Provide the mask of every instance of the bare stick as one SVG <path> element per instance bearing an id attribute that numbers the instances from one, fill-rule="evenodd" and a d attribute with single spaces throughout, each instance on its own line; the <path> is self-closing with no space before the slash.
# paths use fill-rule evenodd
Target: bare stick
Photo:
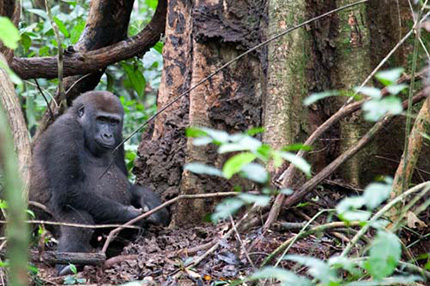
<path id="1" fill-rule="evenodd" d="M 111 268 L 116 264 L 120 263 L 124 261 L 132 260 L 136 260 L 138 259 L 138 255 L 120 255 L 107 259 L 104 263 L 104 268 Z"/>
<path id="2" fill-rule="evenodd" d="M 201 194 L 189 195 L 180 195 L 170 200 L 151 210 L 146 212 L 139 216 L 118 227 L 110 232 L 102 248 L 102 252 L 105 253 L 108 247 L 111 242 L 119 232 L 127 226 L 133 225 L 133 224 L 146 218 L 158 211 L 182 199 L 200 199 L 211 198 L 231 196 L 236 196 L 240 193 L 236 192 L 226 192 L 222 193 Z"/>
<path id="3" fill-rule="evenodd" d="M 230 214 L 230 221 L 233 229 L 236 235 L 236 237 L 241 246 L 243 252 L 246 258 L 254 270 L 256 269 L 254 262 L 252 261 L 240 236 L 240 234 L 237 229 L 233 218 Z"/>
<path id="4" fill-rule="evenodd" d="M 59 222 L 52 221 L 36 220 L 28 220 L 24 223 L 33 224 L 54 225 L 71 227 L 80 228 L 100 229 L 103 228 L 112 228 L 121 227 L 124 225 L 112 224 L 102 224 L 98 225 L 80 224 L 75 223 Z M 141 229 L 140 227 L 132 225 L 128 226 L 123 227 L 125 228 L 136 229 Z M 0 224 L 7 224 L 7 221 L 4 220 L 0 220 Z"/>
<path id="5" fill-rule="evenodd" d="M 39 84 L 37 80 L 38 79 L 34 79 L 36 85 L 39 91 L 44 99 L 45 102 L 49 111 L 51 119 L 54 120 L 54 115 L 49 103 L 49 102 L 46 97 Z"/>

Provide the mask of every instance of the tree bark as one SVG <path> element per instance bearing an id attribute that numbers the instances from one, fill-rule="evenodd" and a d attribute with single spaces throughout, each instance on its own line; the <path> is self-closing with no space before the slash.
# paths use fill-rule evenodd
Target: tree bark
<path id="1" fill-rule="evenodd" d="M 163 115 L 156 118 L 152 140 L 143 141 L 139 149 L 136 172 L 138 181 L 142 183 L 150 182 L 153 188 L 167 196 L 178 194 L 189 194 L 230 190 L 233 183 L 218 178 L 200 177 L 181 170 L 184 162 L 199 161 L 220 167 L 225 160 L 225 156 L 218 156 L 213 146 L 199 147 L 192 145 L 192 141 L 184 137 L 184 129 L 188 123 L 192 126 L 203 126 L 235 132 L 262 125 L 262 105 L 266 83 L 267 51 L 264 49 L 249 55 L 217 74 L 210 80 L 190 92 L 188 98 L 184 98 Z M 262 41 L 267 23 L 267 2 L 263 0 L 257 1 L 228 1 L 222 4 L 214 1 L 200 1 L 193 4 L 185 1 L 170 1 L 167 15 L 166 42 L 164 49 L 164 71 L 158 99 L 158 106 L 162 107 L 167 102 L 206 77 L 223 64 Z M 204 214 L 212 211 L 213 205 L 212 201 L 194 201 L 185 203 L 180 202 L 176 209 L 173 223 L 177 225 L 200 222 Z"/>

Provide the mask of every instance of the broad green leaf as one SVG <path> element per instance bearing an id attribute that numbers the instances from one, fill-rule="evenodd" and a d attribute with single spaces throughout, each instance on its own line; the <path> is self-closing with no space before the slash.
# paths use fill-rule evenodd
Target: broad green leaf
<path id="1" fill-rule="evenodd" d="M 406 84 L 399 84 L 395 85 L 391 85 L 387 86 L 387 89 L 390 94 L 395 95 L 399 94 L 402 91 L 408 87 Z"/>
<path id="2" fill-rule="evenodd" d="M 403 112 L 403 108 L 401 99 L 399 97 L 393 96 L 389 96 L 385 97 L 381 100 L 387 111 L 394 115 L 397 115 L 402 113 Z"/>
<path id="3" fill-rule="evenodd" d="M 213 141 L 214 140 L 209 137 L 201 137 L 199 138 L 195 138 L 192 140 L 192 144 L 195 146 L 204 146 L 209 144 L 213 142 Z"/>
<path id="4" fill-rule="evenodd" d="M 378 182 L 369 184 L 365 189 L 363 194 L 364 202 L 368 209 L 374 209 L 379 206 L 382 202 L 388 199 L 391 191 L 392 189 L 392 179 L 387 179 L 389 180 L 384 183 Z"/>
<path id="5" fill-rule="evenodd" d="M 155 51 L 156 50 L 159 54 L 162 54 L 162 50 L 164 45 L 162 42 L 157 42 L 155 46 L 153 47 Z"/>
<path id="6" fill-rule="evenodd" d="M 18 42 L 20 39 L 19 31 L 18 30 L 14 25 L 10 19 L 6 17 L 0 17 L 0 39 L 6 47 L 7 47 L 11 49 L 16 49 L 18 46 Z"/>
<path id="7" fill-rule="evenodd" d="M 75 275 L 77 273 L 77 269 L 75 265 L 70 263 L 69 264 L 70 269 Z"/>
<path id="8" fill-rule="evenodd" d="M 404 70 L 403 68 L 397 68 L 393 69 L 385 71 L 381 71 L 377 73 L 376 73 L 375 77 L 383 84 L 386 86 L 393 84 L 399 79 L 402 74 Z"/>
<path id="9" fill-rule="evenodd" d="M 293 194 L 293 190 L 292 190 L 288 188 L 284 188 L 286 189 L 281 189 L 279 192 L 283 194 L 288 196 L 289 195 Z"/>
<path id="10" fill-rule="evenodd" d="M 268 182 L 269 178 L 269 174 L 263 166 L 259 164 L 255 163 L 249 163 L 242 168 L 241 172 L 242 176 L 255 182 L 263 184 Z"/>
<path id="11" fill-rule="evenodd" d="M 265 132 L 265 128 L 263 127 L 254 127 L 256 128 L 252 128 L 244 132 L 248 135 L 251 136 Z"/>
<path id="12" fill-rule="evenodd" d="M 41 17 L 48 21 L 49 21 L 49 18 L 46 12 L 47 11 L 45 11 L 41 9 L 27 9 L 28 12 L 32 13 Z"/>
<path id="13" fill-rule="evenodd" d="M 256 155 L 246 152 L 248 153 L 241 153 L 234 156 L 228 159 L 224 165 L 223 168 L 224 177 L 228 179 L 230 179 L 232 176 L 241 171 L 244 166 L 250 163 L 256 159 Z"/>
<path id="14" fill-rule="evenodd" d="M 227 198 L 220 203 L 215 207 L 215 211 L 212 215 L 211 217 L 214 222 L 218 222 L 219 220 L 228 218 L 230 215 L 234 215 L 244 204 L 245 203 L 241 200 L 237 198 Z"/>
<path id="15" fill-rule="evenodd" d="M 264 207 L 268 205 L 270 201 L 270 197 L 265 195 L 257 195 L 247 193 L 243 193 L 238 195 L 238 197 L 246 203 L 249 204 L 256 204 L 257 206 Z"/>
<path id="16" fill-rule="evenodd" d="M 359 268 L 359 264 L 355 261 L 348 257 L 332 256 L 328 261 L 328 263 L 332 269 L 343 269 L 354 275 L 359 277 L 363 275 L 363 271 Z"/>
<path id="17" fill-rule="evenodd" d="M 336 211 L 338 215 L 342 220 L 349 221 L 366 221 L 370 218 L 371 213 L 367 211 L 359 210 L 360 208 L 364 206 L 365 202 L 364 198 L 360 196 L 355 196 L 357 197 L 352 197 L 344 198 L 336 207 Z"/>
<path id="18" fill-rule="evenodd" d="M 31 43 L 32 41 L 28 34 L 27 33 L 23 33 L 22 35 L 21 33 L 21 45 L 23 46 L 24 50 L 27 53 L 28 52 L 30 47 L 31 47 Z"/>
<path id="19" fill-rule="evenodd" d="M 270 267 L 266 267 L 254 273 L 250 278 L 253 280 L 264 279 L 276 279 L 280 281 L 283 286 L 309 286 L 313 285 L 310 280 L 304 277 L 301 277 L 290 271 L 280 268 Z"/>
<path id="20" fill-rule="evenodd" d="M 256 151 L 258 157 L 266 162 L 269 160 L 272 150 L 272 149 L 269 145 L 265 144 L 262 144 Z"/>
<path id="21" fill-rule="evenodd" d="M 121 62 L 121 65 L 126 73 L 128 78 L 132 84 L 132 85 L 139 97 L 143 96 L 145 89 L 146 85 L 146 81 L 142 73 L 137 66 L 132 65 L 125 62 Z"/>
<path id="22" fill-rule="evenodd" d="M 295 255 L 287 255 L 283 259 L 294 261 L 307 267 L 308 267 L 308 273 L 312 276 L 320 281 L 325 285 L 329 285 L 332 282 L 337 282 L 342 281 L 337 276 L 335 271 L 325 262 L 319 259 L 311 257 Z"/>
<path id="23" fill-rule="evenodd" d="M 54 16 L 53 19 L 54 21 L 57 25 L 60 32 L 61 32 L 67 39 L 70 35 L 64 23 L 58 18 Z"/>
<path id="24" fill-rule="evenodd" d="M 309 97 L 305 98 L 303 102 L 305 106 L 308 106 L 320 100 L 328 97 L 340 95 L 338 91 L 326 91 L 324 92 L 311 94 Z"/>
<path id="25" fill-rule="evenodd" d="M 401 255 L 401 244 L 397 236 L 390 232 L 384 231 L 379 231 L 376 237 L 372 243 L 369 253 L 369 259 L 365 262 L 364 266 L 369 272 L 373 278 L 378 280 L 391 275 L 394 271 L 400 259 Z"/>
<path id="26" fill-rule="evenodd" d="M 381 98 L 382 94 L 380 89 L 373 87 L 369 87 L 365 86 L 363 87 L 355 87 L 354 90 L 356 93 L 360 93 L 366 95 L 375 99 L 377 99 Z"/>
<path id="27" fill-rule="evenodd" d="M 280 156 L 284 159 L 288 161 L 293 165 L 304 173 L 309 177 L 311 176 L 311 165 L 304 159 L 292 153 L 286 152 L 278 152 Z"/>
<path id="28" fill-rule="evenodd" d="M 199 128 L 204 132 L 208 133 L 206 134 L 215 140 L 213 141 L 215 141 L 222 143 L 228 143 L 229 139 L 230 141 L 230 136 L 227 132 L 219 130 L 216 130 L 204 127 Z"/>
<path id="29" fill-rule="evenodd" d="M 202 174 L 218 176 L 223 177 L 223 173 L 218 169 L 214 167 L 202 163 L 192 162 L 194 163 L 189 163 L 185 164 L 184 169 L 185 170 L 189 171 L 196 174 Z"/>
<path id="30" fill-rule="evenodd" d="M 82 19 L 81 18 L 75 26 L 74 24 L 74 26 L 70 32 L 70 40 L 72 44 L 73 44 L 77 43 L 81 35 L 84 30 L 86 22 Z"/>
<path id="31" fill-rule="evenodd" d="M 313 147 L 308 145 L 300 144 L 293 144 L 285 146 L 280 150 L 288 152 L 304 150 L 302 151 L 309 151 L 313 150 Z"/>
<path id="32" fill-rule="evenodd" d="M 189 137 L 193 138 L 200 137 L 208 136 L 206 132 L 205 132 L 201 129 L 197 127 L 189 127 L 187 128 L 186 129 L 186 136 Z"/>
<path id="33" fill-rule="evenodd" d="M 223 154 L 223 153 L 240 151 L 257 151 L 258 148 L 262 145 L 261 141 L 249 136 L 240 134 L 242 136 L 235 138 L 231 138 L 237 142 L 231 143 L 227 143 L 220 146 L 218 150 L 218 153 Z"/>

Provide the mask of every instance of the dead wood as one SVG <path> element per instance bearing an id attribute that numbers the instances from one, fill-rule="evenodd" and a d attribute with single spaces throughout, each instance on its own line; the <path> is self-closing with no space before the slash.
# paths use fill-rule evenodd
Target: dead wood
<path id="1" fill-rule="evenodd" d="M 106 257 L 104 253 L 71 253 L 65 252 L 47 251 L 40 253 L 37 251 L 30 251 L 31 261 L 36 262 L 43 262 L 49 264 L 68 264 L 70 263 L 78 265 L 102 265 L 106 261 Z M 4 251 L 0 251 L 0 256 L 4 258 L 6 253 Z"/>
<path id="2" fill-rule="evenodd" d="M 120 263 L 124 261 L 133 260 L 137 260 L 138 256 L 139 255 L 119 255 L 121 256 L 117 256 L 107 259 L 104 264 L 104 268 L 111 268 L 116 264 Z"/>

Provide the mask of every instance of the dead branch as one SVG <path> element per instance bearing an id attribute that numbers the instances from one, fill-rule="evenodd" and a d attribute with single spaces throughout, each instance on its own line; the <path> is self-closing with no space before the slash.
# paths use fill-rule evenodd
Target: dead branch
<path id="1" fill-rule="evenodd" d="M 76 223 L 60 222 L 51 221 L 35 220 L 28 220 L 24 223 L 33 224 L 51 225 L 64 226 L 80 228 L 89 228 L 93 229 L 110 228 L 123 227 L 123 225 L 113 224 L 101 224 L 97 225 L 81 224 Z M 140 227 L 132 225 L 128 225 L 130 226 L 124 226 L 124 228 L 137 229 L 141 229 Z M 0 224 L 7 224 L 8 222 L 4 220 L 0 220 Z"/>
<path id="2" fill-rule="evenodd" d="M 51 251 L 46 251 L 41 254 L 37 251 L 31 251 L 30 253 L 32 261 L 37 262 L 43 262 L 49 264 L 68 264 L 70 263 L 80 265 L 102 265 L 106 261 L 106 257 L 104 253 L 74 253 Z M 4 256 L 3 252 L 0 256 Z"/>
<path id="3" fill-rule="evenodd" d="M 137 35 L 131 38 L 106 47 L 91 51 L 85 52 L 77 52 L 64 55 L 64 68 L 63 72 L 64 76 L 78 75 L 96 72 L 114 63 L 140 55 L 148 50 L 159 41 L 160 35 L 164 32 L 167 1 L 159 1 L 156 11 L 150 23 Z M 31 58 L 14 58 L 11 64 L 11 68 L 23 79 L 36 78 L 47 78 L 51 79 L 56 77 L 58 72 L 57 61 L 56 57 L 35 57 Z"/>
<path id="4" fill-rule="evenodd" d="M 185 199 L 199 199 L 214 198 L 218 197 L 235 196 L 239 194 L 236 192 L 226 192 L 222 193 L 201 194 L 189 195 L 180 195 L 176 197 L 145 213 L 133 219 L 119 227 L 111 231 L 108 236 L 102 249 L 102 252 L 105 253 L 109 245 L 119 232 L 127 226 L 133 225 L 133 224 L 146 218 L 158 211 L 180 200 Z"/>

